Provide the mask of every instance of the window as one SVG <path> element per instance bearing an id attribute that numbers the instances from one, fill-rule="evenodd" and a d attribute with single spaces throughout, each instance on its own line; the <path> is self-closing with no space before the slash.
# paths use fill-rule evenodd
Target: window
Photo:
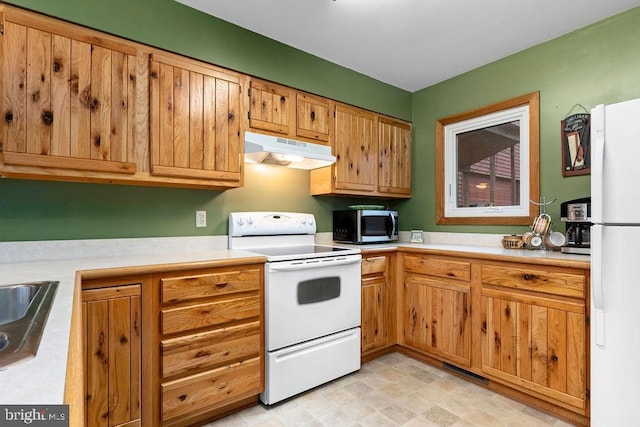
<path id="1" fill-rule="evenodd" d="M 539 199 L 539 94 L 537 92 L 438 120 L 436 124 L 436 209 L 438 224 L 498 224 L 523 225 L 530 224 L 537 212 L 529 201 Z"/>

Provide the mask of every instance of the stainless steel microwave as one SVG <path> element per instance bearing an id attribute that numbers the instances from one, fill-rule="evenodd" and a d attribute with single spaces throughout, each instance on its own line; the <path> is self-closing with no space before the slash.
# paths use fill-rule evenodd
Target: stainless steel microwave
<path id="1" fill-rule="evenodd" d="M 339 210 L 333 212 L 333 240 L 337 242 L 353 243 L 358 244 L 388 242 L 396 241 L 399 239 L 398 224 L 398 212 L 390 210 Z"/>

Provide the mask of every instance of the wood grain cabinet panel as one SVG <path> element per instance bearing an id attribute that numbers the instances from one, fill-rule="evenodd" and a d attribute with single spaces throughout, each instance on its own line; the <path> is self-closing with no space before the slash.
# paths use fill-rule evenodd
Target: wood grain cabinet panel
<path id="1" fill-rule="evenodd" d="M 471 302 L 470 287 L 469 283 L 446 281 L 438 278 L 410 273 L 405 273 L 403 295 L 403 325 L 404 343 L 409 346 L 426 351 L 443 359 L 467 367 L 471 365 Z"/>
<path id="2" fill-rule="evenodd" d="M 377 184 L 376 166 L 378 161 L 377 154 L 377 120 L 375 114 L 366 111 L 337 103 L 336 107 L 334 153 L 337 158 L 334 168 L 334 187 L 339 190 L 352 190 L 358 192 L 375 192 Z"/>
<path id="3" fill-rule="evenodd" d="M 554 401 L 567 408 L 584 410 L 586 403 L 586 318 L 584 301 L 566 301 L 490 289 L 483 289 L 481 305 L 482 343 L 482 372 L 532 391 Z"/>
<path id="4" fill-rule="evenodd" d="M 492 285 L 551 294 L 571 297 L 584 298 L 586 281 L 584 275 L 575 273 L 567 273 L 551 267 L 548 269 L 535 268 L 518 266 L 519 267 L 512 267 L 501 265 L 482 265 L 481 280 L 483 285 Z"/>
<path id="5" fill-rule="evenodd" d="M 172 308 L 167 308 L 162 311 L 162 333 L 169 334 L 199 328 L 208 327 L 223 324 L 229 322 L 242 320 L 259 316 L 261 308 L 259 295 L 251 295 L 229 299 Z"/>
<path id="6" fill-rule="evenodd" d="M 82 292 L 82 300 L 85 372 L 85 426 L 128 426 L 141 425 L 141 312 L 140 285 L 135 284 L 108 288 L 87 290 Z"/>
<path id="7" fill-rule="evenodd" d="M 335 130 L 332 141 L 333 154 L 338 158 L 333 166 L 311 170 L 310 190 L 312 195 L 323 195 L 332 194 L 395 198 L 411 198 L 411 124 L 360 109 L 335 102 L 334 126 Z"/>
<path id="8" fill-rule="evenodd" d="M 296 135 L 314 140 L 320 143 L 329 144 L 331 133 L 331 129 L 333 122 L 332 102 L 328 99 L 300 92 L 296 92 Z"/>
<path id="9" fill-rule="evenodd" d="M 260 325 L 258 321 L 246 323 L 166 340 L 161 341 L 162 355 L 162 373 L 164 378 L 194 370 L 197 370 L 221 364 L 225 364 L 259 354 L 260 348 Z"/>
<path id="10" fill-rule="evenodd" d="M 224 271 L 207 274 L 182 276 L 166 278 L 161 278 L 161 298 L 163 303 L 172 303 L 201 298 L 205 298 L 242 292 L 253 291 L 259 291 L 260 283 L 260 269 L 245 269 L 243 270 L 236 270 Z"/>
<path id="11" fill-rule="evenodd" d="M 175 55 L 156 52 L 152 54 L 150 70 L 151 174 L 160 176 L 208 180 L 230 186 L 241 183 L 244 138 L 242 125 L 241 76 L 214 66 Z"/>
<path id="12" fill-rule="evenodd" d="M 0 132 L 2 143 L 2 165 L 7 166 L 19 166 L 131 175 L 137 172 L 136 150 L 141 139 L 139 135 L 144 126 L 148 99 L 145 91 L 138 88 L 147 72 L 147 55 L 137 49 L 135 45 L 117 41 L 71 24 L 12 8 L 4 7 L 2 55 L 2 86 Z M 42 170 L 42 175 L 56 174 Z"/>
<path id="13" fill-rule="evenodd" d="M 155 275 L 153 282 L 157 292 L 155 318 L 157 322 L 156 348 L 159 365 L 154 374 L 157 395 L 154 403 L 155 425 L 189 425 L 200 424 L 219 417 L 242 402 L 249 401 L 256 403 L 257 395 L 264 390 L 264 265 L 255 263 L 204 269 L 169 272 Z"/>
<path id="14" fill-rule="evenodd" d="M 395 336 L 393 332 L 396 324 L 394 320 L 395 308 L 394 287 L 392 281 L 393 268 L 391 259 L 396 260 L 390 255 L 364 255 L 362 262 L 362 284 L 361 307 L 362 312 L 361 325 L 361 351 L 363 355 L 395 344 Z"/>
<path id="15" fill-rule="evenodd" d="M 412 191 L 411 186 L 411 124 L 385 117 L 380 117 L 379 122 L 379 149 L 378 191 L 385 194 L 410 196 Z"/>
<path id="16" fill-rule="evenodd" d="M 257 357 L 242 362 L 199 373 L 194 375 L 163 383 L 161 387 L 162 415 L 163 423 L 186 416 L 190 416 L 222 407 L 250 394 L 257 394 L 261 392 L 260 385 L 260 369 L 261 359 Z"/>
<path id="17" fill-rule="evenodd" d="M 254 129 L 259 130 L 263 130 L 275 133 L 285 136 L 289 136 L 294 126 L 291 122 L 291 116 L 294 105 L 293 89 L 273 83 L 256 79 L 251 79 L 249 95 L 250 99 L 249 108 L 249 126 Z"/>
<path id="18" fill-rule="evenodd" d="M 471 266 L 470 262 L 462 260 L 457 260 L 425 255 L 407 255 L 405 258 L 404 267 L 405 271 L 415 273 L 446 278 L 451 278 L 466 281 L 470 281 L 471 273 Z"/>

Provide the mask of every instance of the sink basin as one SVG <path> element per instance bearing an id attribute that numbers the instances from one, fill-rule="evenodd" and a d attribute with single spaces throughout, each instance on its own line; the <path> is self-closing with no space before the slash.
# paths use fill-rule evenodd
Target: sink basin
<path id="1" fill-rule="evenodd" d="M 22 284 L 20 285 L 14 285 L 0 286 L 0 325 L 18 320 L 24 317 L 30 304 L 41 286 L 34 284 Z"/>
<path id="2" fill-rule="evenodd" d="M 18 284 L 0 285 L 0 369 L 35 356 L 58 285 L 58 281 L 42 281 Z"/>

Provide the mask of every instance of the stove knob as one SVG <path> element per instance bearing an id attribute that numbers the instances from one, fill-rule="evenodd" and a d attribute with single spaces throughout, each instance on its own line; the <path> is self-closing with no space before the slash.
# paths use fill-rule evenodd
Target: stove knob
<path id="1" fill-rule="evenodd" d="M 240 226 L 243 226 L 244 224 L 244 222 L 242 218 L 240 216 L 237 220 L 237 224 Z"/>
<path id="2" fill-rule="evenodd" d="M 247 223 L 248 225 L 252 225 L 253 223 L 254 222 L 252 217 L 248 217 L 250 218 L 247 218 Z"/>
<path id="3" fill-rule="evenodd" d="M 300 222 L 304 225 L 306 223 L 306 219 L 304 218 L 305 217 L 301 218 Z"/>
<path id="4" fill-rule="evenodd" d="M 310 225 L 308 226 L 312 226 L 314 225 L 314 221 L 313 219 L 309 219 L 308 224 Z"/>

